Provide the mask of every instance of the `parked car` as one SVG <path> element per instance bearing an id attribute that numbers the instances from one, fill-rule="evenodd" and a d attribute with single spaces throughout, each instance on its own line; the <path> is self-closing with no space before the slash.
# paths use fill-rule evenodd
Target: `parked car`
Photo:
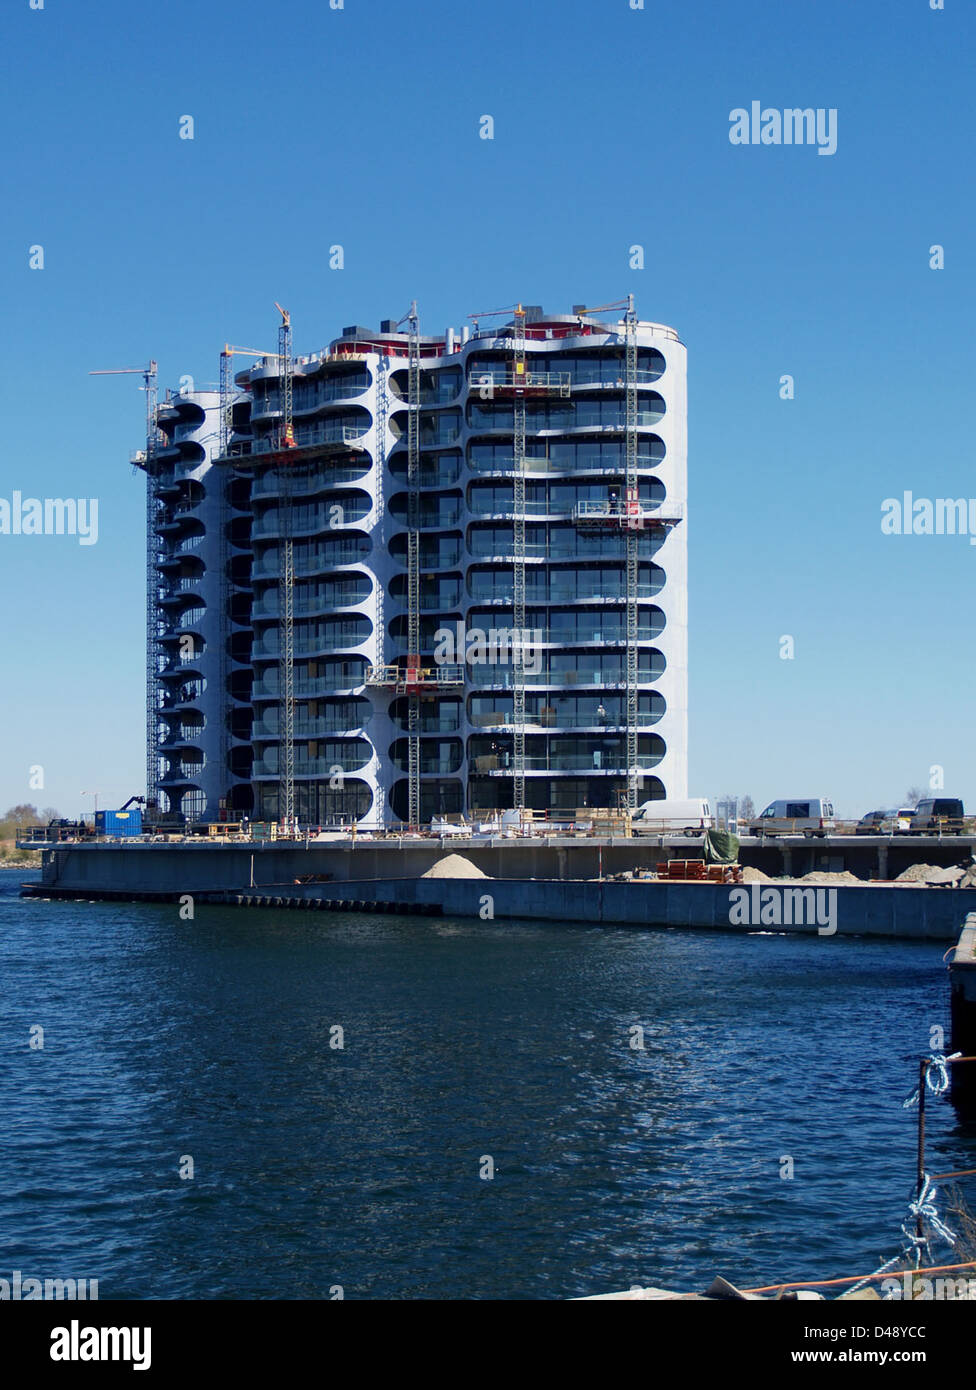
<path id="1" fill-rule="evenodd" d="M 750 832 L 755 835 L 795 834 L 801 833 L 807 836 L 824 836 L 835 828 L 833 804 L 824 798 L 798 798 L 774 801 L 762 811 L 759 817 L 750 824 Z"/>
<path id="2" fill-rule="evenodd" d="M 855 828 L 855 834 L 889 834 L 892 828 L 892 819 L 895 813 L 890 810 L 875 810 L 867 813 L 862 817 Z"/>
<path id="3" fill-rule="evenodd" d="M 963 803 L 961 799 L 942 797 L 921 800 L 911 819 L 910 827 L 911 833 L 924 833 L 934 831 L 945 833 L 961 833 L 965 828 Z"/>
<path id="4" fill-rule="evenodd" d="M 647 801 L 637 808 L 632 818 L 632 831 L 637 834 L 682 831 L 695 834 L 702 834 L 713 826 L 713 820 L 708 800 L 703 798 L 689 799 L 664 799 Z"/>
<path id="5" fill-rule="evenodd" d="M 855 834 L 895 834 L 908 832 L 915 808 L 895 808 L 884 810 L 876 810 L 866 813 L 855 828 Z"/>

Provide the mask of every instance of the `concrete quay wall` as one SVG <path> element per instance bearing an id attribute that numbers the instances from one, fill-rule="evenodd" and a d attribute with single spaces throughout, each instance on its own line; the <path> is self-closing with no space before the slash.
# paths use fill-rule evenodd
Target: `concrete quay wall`
<path id="1" fill-rule="evenodd" d="M 499 920 L 532 919 L 541 921 L 751 931 L 793 930 L 828 935 L 865 935 L 954 941 L 976 898 L 976 890 L 875 885 L 808 886 L 806 899 L 793 898 L 785 885 L 732 886 L 701 883 L 613 882 L 553 878 L 536 875 L 480 879 L 425 879 L 417 876 L 451 848 L 428 843 L 404 848 L 397 857 L 379 846 L 288 848 L 273 846 L 196 846 L 77 846 L 48 851 L 40 893 L 64 896 L 218 895 L 224 901 L 252 898 L 420 905 L 440 909 L 444 915 Z M 510 872 L 513 853 L 531 861 L 549 847 L 504 847 L 493 852 L 503 854 Z M 300 876 L 333 873 L 332 881 L 296 884 Z M 380 863 L 386 873 L 365 872 Z"/>
<path id="2" fill-rule="evenodd" d="M 671 858 L 701 859 L 702 839 L 669 836 L 611 837 L 565 837 L 483 840 L 388 838 L 290 844 L 190 838 L 179 843 L 127 842 L 66 843 L 44 851 L 44 877 L 91 881 L 139 872 L 168 877 L 172 865 L 195 882 L 211 874 L 215 886 L 249 884 L 252 855 L 255 885 L 289 880 L 301 874 L 318 873 L 340 880 L 419 877 L 447 853 L 460 853 L 493 879 L 585 880 L 636 869 L 654 869 L 659 861 Z M 963 837 L 844 837 L 805 841 L 801 838 L 742 842 L 739 862 L 770 874 L 800 876 L 813 870 L 848 870 L 864 880 L 893 876 L 914 862 L 944 865 L 967 863 L 976 845 Z"/>

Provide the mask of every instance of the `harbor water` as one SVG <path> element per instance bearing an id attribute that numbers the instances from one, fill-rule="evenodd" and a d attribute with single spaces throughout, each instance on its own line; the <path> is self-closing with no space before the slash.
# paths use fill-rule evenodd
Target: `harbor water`
<path id="1" fill-rule="evenodd" d="M 914 1178 L 915 1112 L 903 1109 L 934 1026 L 949 1024 L 943 944 L 801 935 L 720 933 L 202 907 L 187 921 L 175 905 L 46 902 L 17 896 L 26 872 L 0 870 L 0 1207 L 5 1265 L 0 1277 L 98 1278 L 100 1298 L 564 1298 L 648 1284 L 701 1289 L 718 1272 L 742 1286 L 870 1272 L 897 1250 Z M 976 1135 L 943 1099 L 928 1110 L 930 1166 L 937 1171 L 976 1167 Z"/>

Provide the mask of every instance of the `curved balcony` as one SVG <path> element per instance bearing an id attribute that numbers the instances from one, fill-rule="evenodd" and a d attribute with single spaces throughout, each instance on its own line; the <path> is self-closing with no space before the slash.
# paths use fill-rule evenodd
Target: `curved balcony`
<path id="1" fill-rule="evenodd" d="M 625 403 L 621 401 L 591 401 L 581 400 L 577 404 L 547 411 L 533 411 L 530 405 L 526 413 L 526 433 L 535 436 L 574 435 L 584 432 L 600 434 L 625 432 L 627 425 Z M 492 410 L 474 403 L 468 403 L 467 422 L 471 434 L 513 434 L 514 420 L 511 409 Z M 638 410 L 635 424 L 638 429 L 653 431 L 666 414 L 666 403 L 656 392 L 653 407 L 649 409 L 647 399 Z"/>
<path id="2" fill-rule="evenodd" d="M 368 642 L 372 636 L 373 624 L 365 618 L 361 624 L 340 625 L 335 631 L 305 636 L 296 628 L 294 635 L 294 651 L 296 655 L 328 655 L 358 647 Z M 255 658 L 277 658 L 279 654 L 278 630 L 275 626 L 268 629 L 254 642 L 252 650 Z"/>
<path id="3" fill-rule="evenodd" d="M 181 759 L 170 766 L 164 773 L 160 780 L 162 784 L 175 785 L 186 785 L 194 783 L 201 776 L 204 766 L 204 761 L 190 761 Z"/>
<path id="4" fill-rule="evenodd" d="M 317 536 L 350 528 L 365 521 L 373 509 L 373 502 L 367 495 L 361 494 L 351 499 L 345 494 L 343 500 L 337 498 L 318 507 L 292 506 L 291 532 L 294 537 L 305 536 Z M 255 518 L 251 533 L 254 540 L 262 540 L 277 537 L 280 533 L 280 520 L 277 508 L 272 508 Z"/>
<path id="5" fill-rule="evenodd" d="M 162 714 L 173 710 L 178 711 L 187 706 L 191 706 L 200 699 L 206 690 L 207 684 L 206 677 L 197 677 L 190 680 L 185 680 L 179 687 L 171 689 L 164 697 L 160 707 Z"/>
<path id="6" fill-rule="evenodd" d="M 372 541 L 368 535 L 358 535 L 330 541 L 323 541 L 311 551 L 300 544 L 295 545 L 293 554 L 295 575 L 300 578 L 318 576 L 332 569 L 354 564 L 366 564 L 372 550 Z M 256 580 L 277 579 L 279 571 L 276 548 L 269 547 L 261 549 L 253 569 L 253 576 Z"/>
<path id="7" fill-rule="evenodd" d="M 365 688 L 367 663 L 365 658 L 357 657 L 335 669 L 333 663 L 321 663 L 334 669 L 326 669 L 321 674 L 305 675 L 296 670 L 294 684 L 295 696 L 325 696 L 340 693 L 354 693 Z M 253 682 L 251 698 L 254 702 L 277 701 L 279 697 L 276 666 L 271 666 L 269 675 L 262 675 Z"/>
<path id="8" fill-rule="evenodd" d="M 367 458 L 354 464 L 311 470 L 310 476 L 296 477 L 292 480 L 290 490 L 292 497 L 310 496 L 331 491 L 360 481 L 369 475 L 373 462 Z M 252 498 L 273 498 L 280 494 L 281 480 L 276 470 L 272 469 L 256 476 L 252 488 Z"/>
<path id="9" fill-rule="evenodd" d="M 526 688 L 584 688 L 589 687 L 622 690 L 626 689 L 627 679 L 625 667 L 622 663 L 619 667 L 579 667 L 574 670 L 544 670 L 540 672 L 524 672 L 524 684 Z M 488 690 L 508 690 L 514 687 L 514 673 L 511 667 L 491 667 L 484 665 L 469 667 L 469 684 L 472 688 Z M 660 664 L 652 668 L 644 667 L 638 672 L 638 686 L 649 686 L 659 679 L 665 669 L 664 657 L 659 654 Z"/>
<path id="10" fill-rule="evenodd" d="M 174 631 L 183 632 L 189 630 L 197 630 L 206 619 L 207 611 L 206 604 L 202 603 L 183 610 L 173 624 Z"/>
<path id="11" fill-rule="evenodd" d="M 543 583 L 527 586 L 526 599 L 527 606 L 534 607 L 567 602 L 583 605 L 623 605 L 626 601 L 626 590 L 623 580 L 612 588 L 604 583 L 596 584 L 589 593 L 581 592 L 577 586 L 544 584 L 547 576 L 541 575 Z M 508 580 L 507 588 L 500 585 L 490 590 L 484 590 L 479 586 L 471 590 L 469 596 L 472 605 L 496 608 L 504 606 L 511 607 L 513 602 L 512 581 Z M 645 602 L 657 597 L 664 585 L 663 575 L 659 582 L 638 583 L 636 595 L 638 601 Z"/>
<path id="12" fill-rule="evenodd" d="M 462 552 L 460 538 L 457 543 L 449 548 L 429 549 L 421 541 L 420 553 L 420 570 L 428 572 L 448 569 L 455 569 L 459 566 Z M 395 563 L 405 569 L 407 562 L 406 547 L 394 549 L 391 545 L 391 554 Z"/>
<path id="13" fill-rule="evenodd" d="M 294 729 L 295 738 L 307 741 L 320 739 L 328 735 L 336 734 L 353 736 L 363 731 L 371 720 L 373 713 L 372 703 L 364 698 L 343 706 L 337 703 L 333 709 L 308 718 L 296 718 Z M 277 705 L 266 706 L 262 716 L 253 723 L 251 736 L 254 741 L 276 741 L 279 735 L 279 722 Z"/>
<path id="14" fill-rule="evenodd" d="M 295 777 L 333 778 L 338 771 L 344 774 L 362 771 L 373 758 L 373 746 L 360 739 L 357 746 L 350 742 L 348 748 L 335 751 L 334 756 L 295 758 Z M 277 750 L 270 750 L 262 757 L 255 758 L 252 771 L 254 778 L 279 777 Z"/>
<path id="15" fill-rule="evenodd" d="M 302 586 L 296 587 L 294 598 L 294 615 L 299 616 L 309 616 L 321 613 L 326 614 L 338 609 L 360 606 L 369 600 L 373 592 L 372 580 L 363 575 L 363 583 L 349 583 L 323 584 L 321 593 L 302 598 Z M 268 618 L 277 619 L 279 609 L 277 587 L 269 587 L 253 605 L 252 614 L 254 619 Z"/>
<path id="16" fill-rule="evenodd" d="M 426 775 L 449 776 L 459 772 L 464 762 L 463 742 L 459 739 L 450 739 L 436 742 L 420 739 L 420 772 Z M 408 739 L 400 737 L 394 740 L 389 751 L 390 763 L 400 772 L 408 772 Z M 444 748 L 443 743 L 449 744 L 448 748 Z"/>
<path id="17" fill-rule="evenodd" d="M 198 650 L 192 655 L 181 656 L 178 651 L 168 651 L 166 661 L 159 671 L 159 679 L 165 682 L 174 680 L 186 681 L 190 676 L 200 676 L 199 667 L 202 650 Z M 169 633 L 162 636 L 159 641 L 164 650 L 170 644 L 181 640 L 177 634 Z"/>
<path id="18" fill-rule="evenodd" d="M 195 593 L 205 579 L 202 569 L 199 575 L 185 575 L 178 578 L 166 576 L 164 580 L 166 590 L 159 595 L 159 602 L 163 604 L 186 603 L 186 595 Z"/>

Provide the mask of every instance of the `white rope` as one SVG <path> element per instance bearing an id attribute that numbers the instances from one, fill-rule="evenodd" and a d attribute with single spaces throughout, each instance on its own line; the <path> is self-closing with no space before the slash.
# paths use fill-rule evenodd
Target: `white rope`
<path id="1" fill-rule="evenodd" d="M 955 1059 L 960 1058 L 963 1054 L 958 1051 L 947 1056 L 942 1053 L 934 1053 L 929 1056 L 925 1076 L 927 1089 L 935 1096 L 940 1095 L 947 1091 L 950 1083 L 948 1064 Z M 911 1108 L 919 1102 L 919 1088 L 917 1087 L 903 1103 L 903 1108 Z"/>

